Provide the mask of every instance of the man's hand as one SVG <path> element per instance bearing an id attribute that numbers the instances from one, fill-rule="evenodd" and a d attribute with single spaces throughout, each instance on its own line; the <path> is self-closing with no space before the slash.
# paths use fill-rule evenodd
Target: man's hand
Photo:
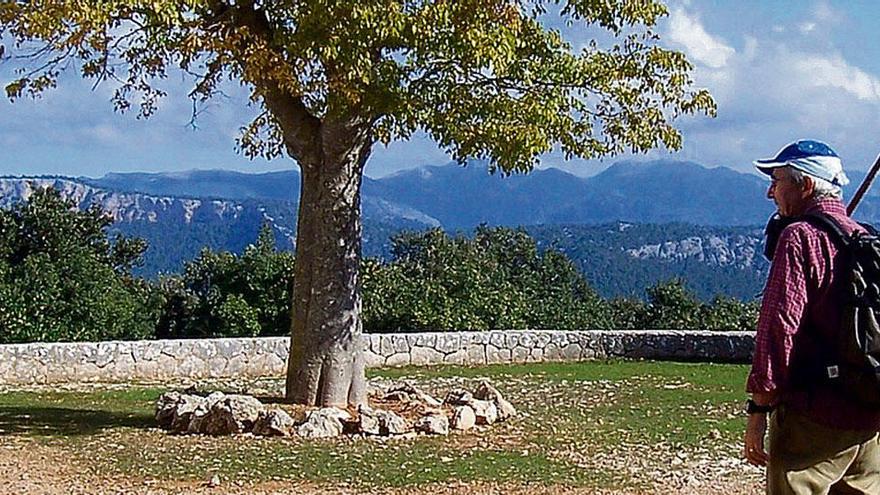
<path id="1" fill-rule="evenodd" d="M 744 441 L 743 455 L 749 463 L 758 466 L 766 466 L 768 459 L 768 455 L 764 448 L 764 439 L 767 427 L 767 413 L 756 413 L 748 415 L 748 421 Z"/>

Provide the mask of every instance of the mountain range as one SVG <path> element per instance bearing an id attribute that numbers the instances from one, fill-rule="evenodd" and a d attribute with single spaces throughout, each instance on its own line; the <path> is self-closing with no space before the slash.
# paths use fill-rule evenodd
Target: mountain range
<path id="1" fill-rule="evenodd" d="M 684 276 L 704 298 L 719 292 L 743 298 L 753 294 L 767 267 L 760 255 L 761 227 L 774 208 L 766 197 L 767 179 L 721 167 L 710 168 L 691 162 L 664 160 L 649 162 L 619 162 L 591 178 L 582 178 L 553 168 L 506 176 L 488 174 L 486 163 L 452 164 L 411 169 L 378 179 L 364 177 L 362 200 L 365 256 L 388 256 L 390 235 L 399 231 L 439 227 L 451 232 L 466 232 L 481 224 L 525 227 L 542 246 L 565 250 L 603 295 L 639 295 L 646 285 L 659 277 Z M 203 247 L 239 252 L 254 239 L 261 224 L 270 223 L 282 248 L 292 248 L 295 243 L 296 210 L 301 182 L 296 170 L 256 174 L 211 170 L 168 173 L 112 173 L 100 178 L 74 177 L 0 177 L 0 208 L 27 197 L 35 187 L 53 186 L 82 207 L 97 203 L 115 218 L 114 230 L 145 238 L 150 245 L 141 274 L 151 276 L 161 272 L 176 272 Z M 857 218 L 873 222 L 880 220 L 880 193 L 871 192 L 859 208 Z M 863 174 L 854 173 L 848 193 L 861 181 Z"/>

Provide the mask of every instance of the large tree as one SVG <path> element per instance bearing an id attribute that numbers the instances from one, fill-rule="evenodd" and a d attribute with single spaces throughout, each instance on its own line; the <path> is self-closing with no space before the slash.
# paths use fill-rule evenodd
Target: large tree
<path id="1" fill-rule="evenodd" d="M 671 120 L 684 113 L 714 113 L 714 103 L 707 92 L 693 89 L 686 57 L 661 46 L 652 28 L 666 9 L 656 0 L 283 0 L 106 0 L 91 2 L 73 0 L 0 0 L 0 34 L 5 44 L 4 61 L 20 69 L 5 88 L 10 99 L 37 95 L 56 85 L 63 70 L 76 69 L 83 76 L 115 87 L 114 106 L 120 111 L 134 107 L 141 117 L 153 114 L 170 70 L 181 70 L 194 78 L 190 95 L 197 104 L 217 95 L 226 80 L 243 84 L 262 113 L 242 129 L 237 147 L 249 157 L 288 154 L 301 168 L 302 193 L 299 206 L 290 354 L 286 395 L 293 401 L 309 404 L 354 404 L 364 401 L 364 372 L 359 350 L 361 299 L 358 275 L 361 241 L 360 192 L 363 170 L 373 146 L 425 131 L 462 164 L 469 158 L 487 159 L 493 171 L 530 171 L 541 155 L 557 147 L 568 157 L 596 158 L 629 150 L 640 152 L 659 146 L 678 149 L 681 139 Z M 546 19 L 569 23 L 570 29 L 589 29 L 605 41 L 574 48 Z"/>

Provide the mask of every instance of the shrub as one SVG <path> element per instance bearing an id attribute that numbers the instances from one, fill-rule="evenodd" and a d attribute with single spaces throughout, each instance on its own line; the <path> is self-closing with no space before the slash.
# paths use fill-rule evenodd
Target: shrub
<path id="1" fill-rule="evenodd" d="M 374 260 L 365 261 L 362 272 L 364 291 L 364 325 L 369 331 L 380 332 L 436 330 L 465 330 L 544 328 L 593 328 L 606 326 L 610 318 L 599 297 L 588 285 L 570 260 L 556 251 L 538 252 L 535 242 L 525 231 L 481 226 L 472 238 L 448 235 L 439 229 L 418 233 L 405 233 L 392 238 L 392 261 L 386 265 Z"/>
<path id="2" fill-rule="evenodd" d="M 160 338 L 238 337 L 264 335 L 285 335 L 290 329 L 290 308 L 294 258 L 290 252 L 277 252 L 274 235 L 269 225 L 263 225 L 255 243 L 247 247 L 241 256 L 226 252 L 216 252 L 204 248 L 196 259 L 186 264 L 182 276 L 165 278 L 158 283 L 164 300 L 156 335 Z"/>
<path id="3" fill-rule="evenodd" d="M 113 242 L 108 241 L 106 230 L 113 220 L 98 208 L 78 211 L 72 201 L 63 199 L 58 191 L 47 188 L 36 190 L 27 202 L 18 202 L 8 209 L 0 210 L 0 342 L 7 343 L 39 341 L 72 341 L 146 338 L 152 336 L 158 316 L 158 301 L 148 283 L 131 277 L 131 269 L 141 262 L 147 244 L 141 240 L 117 236 Z"/>

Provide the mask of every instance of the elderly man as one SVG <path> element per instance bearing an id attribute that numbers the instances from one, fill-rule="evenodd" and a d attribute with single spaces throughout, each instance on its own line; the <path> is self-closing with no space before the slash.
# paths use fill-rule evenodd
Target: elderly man
<path id="1" fill-rule="evenodd" d="M 743 454 L 751 464 L 767 467 L 767 493 L 772 494 L 825 494 L 829 493 L 880 494 L 880 446 L 877 433 L 880 428 L 880 411 L 851 401 L 838 390 L 818 380 L 809 379 L 802 363 L 824 356 L 838 330 L 842 315 L 839 291 L 842 280 L 838 248 L 828 233 L 807 221 L 797 221 L 797 217 L 807 214 L 823 214 L 833 218 L 847 234 L 862 227 L 848 217 L 841 199 L 841 186 L 848 183 L 837 154 L 826 144 L 811 140 L 801 140 L 784 147 L 774 158 L 756 161 L 755 166 L 773 179 L 766 195 L 775 202 L 780 215 L 793 221 L 779 234 L 773 253 L 769 278 L 764 293 L 756 337 L 756 347 L 746 389 L 752 396 L 747 405 L 748 419 Z M 770 417 L 768 449 L 763 448 L 769 413 Z"/>

